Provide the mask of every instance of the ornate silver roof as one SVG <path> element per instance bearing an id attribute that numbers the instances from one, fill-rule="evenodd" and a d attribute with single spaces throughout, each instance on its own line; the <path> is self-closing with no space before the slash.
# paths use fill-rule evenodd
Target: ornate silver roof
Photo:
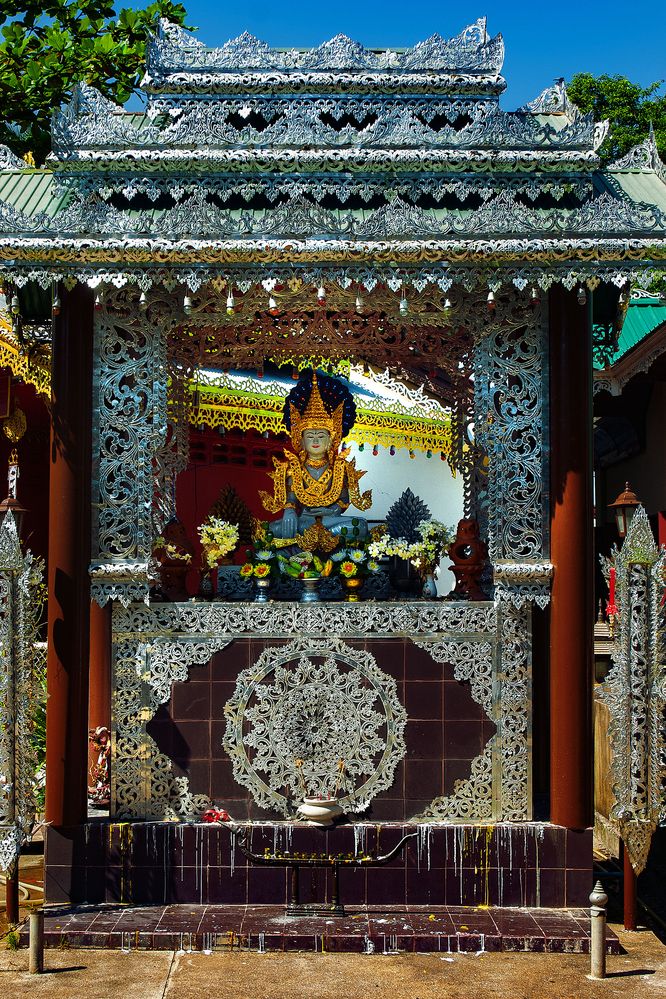
<path id="1" fill-rule="evenodd" d="M 147 73 L 155 81 L 176 74 L 197 74 L 214 71 L 313 72 L 349 71 L 356 72 L 389 70 L 393 73 L 410 73 L 428 71 L 453 75 L 498 76 L 505 56 L 502 36 L 488 37 L 485 18 L 480 18 L 454 38 L 446 40 L 437 33 L 407 50 L 369 49 L 341 33 L 313 49 L 274 49 L 247 32 L 217 48 L 208 48 L 198 39 L 178 26 L 162 19 L 156 35 L 149 44 L 147 56 Z"/>
<path id="2" fill-rule="evenodd" d="M 127 112 L 84 83 L 76 87 L 69 104 L 53 116 L 53 151 L 46 171 L 23 171 L 20 184 L 2 182 L 2 172 L 20 169 L 10 158 L 0 162 L 0 259 L 17 280 L 78 277 L 140 283 L 184 283 L 194 287 L 223 275 L 247 286 L 271 274 L 348 282 L 451 286 L 452 281 L 551 285 L 552 280 L 624 283 L 635 271 L 666 256 L 666 182 L 653 137 L 603 175 L 596 152 L 608 129 L 573 106 L 560 79 L 515 113 L 501 109 L 503 39 L 489 38 L 483 18 L 449 41 L 436 35 L 408 50 L 369 49 L 341 35 L 313 49 L 276 50 L 246 34 L 212 50 L 178 27 L 163 22 L 148 48 L 145 112 Z M 43 182 L 46 173 L 54 195 L 49 203 L 28 197 L 27 187 Z"/>

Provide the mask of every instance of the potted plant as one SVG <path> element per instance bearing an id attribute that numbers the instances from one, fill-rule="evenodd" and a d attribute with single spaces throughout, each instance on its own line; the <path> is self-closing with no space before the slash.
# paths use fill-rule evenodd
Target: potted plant
<path id="1" fill-rule="evenodd" d="M 378 572 L 380 568 L 378 561 L 371 555 L 368 547 L 354 542 L 352 545 L 341 549 L 332 554 L 331 559 L 333 566 L 333 573 L 339 577 L 347 592 L 346 601 L 355 602 L 359 600 L 359 592 L 367 576 Z"/>

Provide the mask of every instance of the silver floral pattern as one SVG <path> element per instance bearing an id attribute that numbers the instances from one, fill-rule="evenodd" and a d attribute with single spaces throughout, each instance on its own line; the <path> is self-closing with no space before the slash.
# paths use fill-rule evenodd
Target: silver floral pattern
<path id="1" fill-rule="evenodd" d="M 225 706 L 227 720 L 224 747 L 232 762 L 236 782 L 248 788 L 259 807 L 275 809 L 285 816 L 292 815 L 305 794 L 328 796 L 337 788 L 340 806 L 347 812 L 365 811 L 373 797 L 392 786 L 396 766 L 405 754 L 404 730 L 408 716 L 398 699 L 395 680 L 381 671 L 371 653 L 357 650 L 338 639 L 297 638 L 286 646 L 269 647 L 237 679 L 235 693 Z"/>
<path id="2" fill-rule="evenodd" d="M 603 563 L 607 577 L 612 567 L 616 573 L 616 636 L 613 645 L 612 666 L 604 683 L 601 698 L 610 710 L 609 738 L 612 751 L 611 770 L 615 800 L 610 813 L 610 820 L 622 838 L 634 871 L 638 875 L 645 867 L 653 833 L 658 823 L 666 818 L 666 741 L 664 731 L 664 711 L 666 707 L 666 609 L 663 602 L 664 585 L 666 581 L 666 549 L 658 550 L 645 509 L 640 506 L 635 513 L 621 549 Z"/>

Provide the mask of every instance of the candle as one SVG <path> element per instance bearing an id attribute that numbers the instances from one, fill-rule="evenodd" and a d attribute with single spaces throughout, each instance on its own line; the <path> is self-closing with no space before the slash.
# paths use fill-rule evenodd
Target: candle
<path id="1" fill-rule="evenodd" d="M 616 571 L 615 567 L 611 567 L 609 575 L 609 604 L 615 604 L 615 595 L 616 575 Z"/>

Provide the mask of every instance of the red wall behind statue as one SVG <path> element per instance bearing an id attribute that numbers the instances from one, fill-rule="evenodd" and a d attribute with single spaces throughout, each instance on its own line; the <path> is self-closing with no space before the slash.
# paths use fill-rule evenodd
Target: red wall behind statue
<path id="1" fill-rule="evenodd" d="M 188 466 L 179 476 L 177 482 L 177 513 L 186 530 L 188 536 L 199 552 L 197 528 L 204 520 L 225 485 L 231 484 L 255 517 L 264 520 L 272 517 L 263 508 L 258 494 L 261 489 L 271 492 L 273 484 L 267 473 L 273 469 L 272 457 L 281 455 L 288 435 L 264 437 L 256 431 L 229 431 L 222 435 L 218 431 L 207 428 L 200 430 L 191 427 L 189 441 L 190 458 Z M 237 562 L 243 561 L 243 553 L 239 552 L 236 557 Z M 197 585 L 190 579 L 190 588 Z"/>

